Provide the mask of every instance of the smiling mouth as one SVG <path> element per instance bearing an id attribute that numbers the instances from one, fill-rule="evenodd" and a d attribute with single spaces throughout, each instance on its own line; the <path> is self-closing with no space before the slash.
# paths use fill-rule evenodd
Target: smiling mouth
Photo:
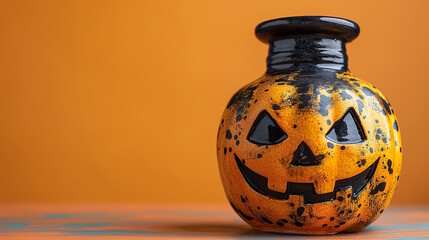
<path id="1" fill-rule="evenodd" d="M 261 175 L 248 168 L 239 158 L 235 153 L 234 155 L 235 159 L 239 169 L 244 178 L 250 187 L 257 192 L 263 195 L 282 200 L 288 200 L 290 195 L 302 195 L 304 203 L 318 203 L 332 201 L 336 198 L 336 193 L 346 189 L 351 188 L 353 193 L 351 198 L 356 198 L 366 187 L 374 175 L 376 169 L 380 158 L 377 159 L 374 163 L 361 173 L 349 178 L 338 180 L 335 183 L 334 190 L 328 193 L 318 194 L 315 191 L 313 183 L 303 183 L 287 182 L 287 188 L 285 193 L 272 190 L 268 188 L 268 178 Z"/>

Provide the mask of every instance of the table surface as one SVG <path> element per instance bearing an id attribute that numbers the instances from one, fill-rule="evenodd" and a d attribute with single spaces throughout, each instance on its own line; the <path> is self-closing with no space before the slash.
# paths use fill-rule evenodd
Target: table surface
<path id="1" fill-rule="evenodd" d="M 215 239 L 224 238 L 276 239 L 285 238 L 305 238 L 305 236 L 264 233 L 253 230 L 237 216 L 229 206 L 223 205 L 150 205 L 120 204 L 111 205 L 101 204 L 55 204 L 51 205 L 43 204 L 0 204 L 0 239 L 98 239 L 102 238 L 113 239 L 170 238 L 182 238 L 186 239 L 193 238 Z M 416 206 L 398 207 L 392 206 L 386 209 L 378 220 L 361 232 L 353 234 L 338 234 L 334 237 L 344 239 L 367 238 L 377 239 L 384 238 L 429 239 L 429 206 Z M 315 238 L 323 238 L 319 236 Z"/>

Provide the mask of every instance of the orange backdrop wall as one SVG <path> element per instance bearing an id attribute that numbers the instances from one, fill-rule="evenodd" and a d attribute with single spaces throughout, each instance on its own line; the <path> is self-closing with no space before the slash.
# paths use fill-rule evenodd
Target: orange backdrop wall
<path id="1" fill-rule="evenodd" d="M 278 17 L 296 15 L 329 15 L 350 18 L 361 25 L 361 36 L 347 47 L 352 72 L 381 89 L 395 108 L 402 131 L 404 155 L 401 180 L 393 203 L 429 203 L 429 189 L 426 185 L 429 167 L 427 140 L 429 136 L 429 101 L 427 72 L 429 51 L 429 1 L 176 1 L 0 1 L 0 201 L 46 201 L 51 202 L 108 201 L 157 202 L 183 202 L 188 201 L 219 202 L 225 201 L 216 163 L 216 134 L 222 111 L 235 91 L 264 72 L 267 46 L 257 41 L 253 34 L 254 28 L 261 21 Z"/>

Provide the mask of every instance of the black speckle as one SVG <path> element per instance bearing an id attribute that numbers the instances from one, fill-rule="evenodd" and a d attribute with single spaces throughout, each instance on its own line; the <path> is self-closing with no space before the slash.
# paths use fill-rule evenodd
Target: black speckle
<path id="1" fill-rule="evenodd" d="M 319 113 L 323 116 L 328 116 L 329 110 L 328 112 L 327 106 L 331 104 L 331 99 L 328 97 L 324 95 L 320 95 L 319 109 Z"/>
<path id="2" fill-rule="evenodd" d="M 346 223 L 344 222 L 340 222 L 339 225 L 344 225 Z"/>
<path id="3" fill-rule="evenodd" d="M 236 122 L 239 122 L 244 116 L 244 120 L 246 117 L 247 111 L 251 103 L 252 97 L 253 99 L 254 92 L 258 86 L 256 85 L 252 85 L 254 86 L 248 86 L 241 89 L 233 96 L 227 106 L 227 108 L 234 108 L 234 109 L 236 113 Z"/>
<path id="4" fill-rule="evenodd" d="M 352 210 L 348 210 L 349 215 L 351 212 L 352 214 Z"/>
<path id="5" fill-rule="evenodd" d="M 360 212 L 357 216 L 357 218 L 360 217 Z"/>
<path id="6" fill-rule="evenodd" d="M 316 156 L 316 160 L 319 162 L 321 162 L 324 158 L 325 156 L 322 154 L 320 154 Z"/>
<path id="7" fill-rule="evenodd" d="M 379 120 L 377 119 L 374 121 L 377 123 L 379 123 Z"/>
<path id="8" fill-rule="evenodd" d="M 246 202 L 246 198 L 242 196 L 240 196 L 242 202 L 245 203 Z"/>
<path id="9" fill-rule="evenodd" d="M 293 207 L 294 207 L 295 204 L 294 203 L 290 203 L 290 206 Z"/>
<path id="10" fill-rule="evenodd" d="M 379 192 L 383 192 L 385 188 L 386 184 L 385 182 L 382 182 L 380 183 L 371 190 L 370 194 L 373 195 L 378 193 Z"/>
<path id="11" fill-rule="evenodd" d="M 340 196 L 336 199 L 339 201 L 343 201 L 345 199 L 341 196 Z"/>
<path id="12" fill-rule="evenodd" d="M 341 225 L 336 225 L 335 228 L 339 228 L 340 226 Z"/>
<path id="13" fill-rule="evenodd" d="M 328 119 L 327 122 L 328 125 L 331 125 L 331 120 Z"/>
<path id="14" fill-rule="evenodd" d="M 230 151 L 228 152 L 232 152 L 232 148 L 230 146 L 228 150 Z"/>
<path id="15" fill-rule="evenodd" d="M 362 207 L 361 206 L 360 202 L 358 205 L 358 208 Z"/>
<path id="16" fill-rule="evenodd" d="M 388 168 L 389 175 L 390 174 L 394 173 L 393 172 L 392 166 L 392 162 L 389 158 L 387 162 Z"/>
<path id="17" fill-rule="evenodd" d="M 264 92 L 268 92 L 270 90 L 266 89 L 265 88 Z"/>
<path id="18" fill-rule="evenodd" d="M 354 82 L 353 84 L 358 87 L 360 87 L 360 84 L 358 82 Z"/>
<path id="19" fill-rule="evenodd" d="M 322 227 L 327 227 L 327 224 L 323 224 Z"/>
<path id="20" fill-rule="evenodd" d="M 369 96 L 373 96 L 374 94 L 369 88 L 365 87 L 363 87 L 362 90 L 365 94 L 365 95 Z"/>
<path id="21" fill-rule="evenodd" d="M 300 95 L 299 99 L 301 102 L 298 107 L 300 109 L 305 108 L 310 106 L 309 102 L 311 98 L 311 96 L 307 94 L 304 94 Z"/>
<path id="22" fill-rule="evenodd" d="M 303 214 L 304 210 L 304 208 L 303 207 L 299 207 L 298 206 L 297 211 L 298 216 L 301 216 Z"/>
<path id="23" fill-rule="evenodd" d="M 225 156 L 227 152 L 227 148 L 225 146 L 224 150 L 224 154 Z"/>
<path id="24" fill-rule="evenodd" d="M 284 226 L 284 223 L 279 221 L 275 223 L 279 226 Z"/>
<path id="25" fill-rule="evenodd" d="M 241 121 L 242 117 L 241 113 L 237 113 L 236 118 L 236 122 L 237 122 Z"/>
<path id="26" fill-rule="evenodd" d="M 341 146 L 341 150 L 345 150 L 345 146 Z"/>
<path id="27" fill-rule="evenodd" d="M 261 216 L 262 220 L 269 224 L 270 224 L 274 223 L 272 221 L 268 219 L 263 216 Z"/>
<path id="28" fill-rule="evenodd" d="M 289 222 L 285 219 L 280 219 L 282 220 L 278 220 L 284 223 L 288 223 Z"/>
<path id="29" fill-rule="evenodd" d="M 228 103 L 227 106 L 227 108 L 230 108 L 233 104 L 237 102 L 239 96 L 239 92 L 235 93 Z"/>
<path id="30" fill-rule="evenodd" d="M 347 194 L 347 198 L 350 198 L 351 196 L 351 194 Z"/>
<path id="31" fill-rule="evenodd" d="M 330 221 L 333 221 L 335 218 L 334 217 L 330 217 Z"/>
<path id="32" fill-rule="evenodd" d="M 358 108 L 359 114 L 362 114 L 363 109 L 364 105 L 363 105 L 362 101 L 361 101 L 358 99 L 356 99 L 357 105 L 358 103 Z"/>
<path id="33" fill-rule="evenodd" d="M 328 142 L 327 144 L 328 148 L 333 149 L 334 147 L 334 145 L 332 143 Z"/>
<path id="34" fill-rule="evenodd" d="M 357 163 L 359 167 L 364 166 L 365 166 L 366 162 L 366 159 L 360 159 L 362 160 L 358 160 Z"/>
<path id="35" fill-rule="evenodd" d="M 381 209 L 380 214 L 383 213 L 384 210 L 382 210 Z"/>
<path id="36" fill-rule="evenodd" d="M 393 128 L 396 132 L 397 131 L 399 130 L 398 125 L 396 119 L 393 123 Z"/>
<path id="37" fill-rule="evenodd" d="M 296 89 L 297 93 L 308 93 L 309 91 L 309 85 L 307 84 L 303 84 L 301 85 Z"/>
<path id="38" fill-rule="evenodd" d="M 234 140 L 237 140 L 238 139 L 238 135 L 234 135 Z"/>
<path id="39" fill-rule="evenodd" d="M 226 135 L 226 139 L 230 140 L 232 138 L 232 134 L 231 134 L 230 130 L 227 130 Z"/>
<path id="40" fill-rule="evenodd" d="M 240 141 L 238 139 L 236 142 L 237 147 L 240 143 Z"/>
<path id="41" fill-rule="evenodd" d="M 293 128 L 296 128 L 298 126 L 295 124 L 294 123 Z"/>
<path id="42" fill-rule="evenodd" d="M 387 112 L 391 115 L 392 113 L 389 105 L 385 99 L 380 96 L 378 97 L 380 98 L 385 109 L 386 111 L 387 109 Z"/>
<path id="43" fill-rule="evenodd" d="M 343 101 L 347 99 L 352 99 L 352 96 L 343 91 L 340 93 L 340 94 L 342 98 Z"/>
<path id="44" fill-rule="evenodd" d="M 272 105 L 273 110 L 280 110 L 281 109 L 279 105 L 275 104 Z"/>
<path id="45" fill-rule="evenodd" d="M 372 154 L 373 152 L 373 148 L 371 146 L 369 149 Z"/>
<path id="46" fill-rule="evenodd" d="M 303 223 L 296 221 L 294 224 L 299 227 L 303 227 Z"/>
<path id="47" fill-rule="evenodd" d="M 344 210 L 341 210 L 338 214 L 338 216 L 342 215 L 344 212 Z"/>
<path id="48" fill-rule="evenodd" d="M 262 157 L 262 154 L 258 153 L 257 157 L 260 158 Z"/>

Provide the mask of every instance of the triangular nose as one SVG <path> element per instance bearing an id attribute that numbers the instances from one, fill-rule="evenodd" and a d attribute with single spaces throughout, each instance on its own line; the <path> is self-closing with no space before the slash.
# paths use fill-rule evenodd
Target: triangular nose
<path id="1" fill-rule="evenodd" d="M 317 160 L 312 152 L 308 146 L 305 142 L 301 142 L 297 148 L 294 152 L 293 157 L 291 164 L 291 165 L 298 166 L 307 166 L 318 165 L 322 162 L 318 160 Z"/>

